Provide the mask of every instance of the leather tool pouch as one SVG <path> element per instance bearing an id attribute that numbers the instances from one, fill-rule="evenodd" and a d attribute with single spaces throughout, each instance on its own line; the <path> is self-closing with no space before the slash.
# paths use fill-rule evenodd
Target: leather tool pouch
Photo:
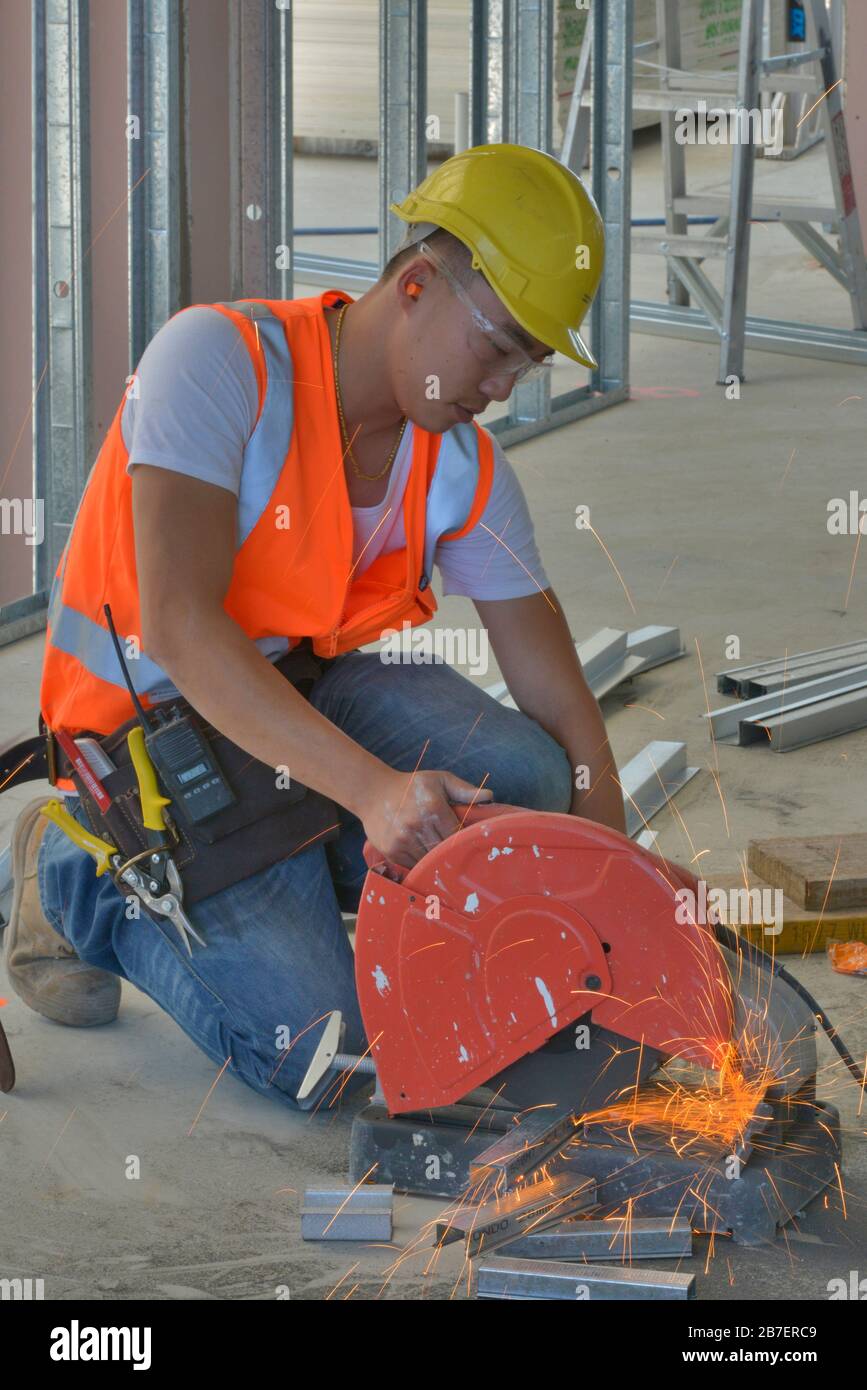
<path id="1" fill-rule="evenodd" d="M 166 809 L 179 838 L 171 853 L 181 876 L 185 907 L 257 873 L 311 844 L 323 844 L 340 834 L 339 808 L 327 797 L 292 780 L 289 787 L 278 787 L 276 770 L 258 760 L 207 723 L 181 696 L 165 703 L 189 713 L 209 745 L 237 800 L 198 826 L 182 818 L 174 801 Z M 93 831 L 112 840 L 126 860 L 146 849 L 136 773 L 131 762 L 126 736 L 138 721 L 133 718 L 98 741 L 117 768 L 100 779 L 112 804 L 104 815 L 76 771 L 69 770 Z M 331 661 L 318 659 L 308 647 L 299 645 L 274 665 L 305 696 Z"/>

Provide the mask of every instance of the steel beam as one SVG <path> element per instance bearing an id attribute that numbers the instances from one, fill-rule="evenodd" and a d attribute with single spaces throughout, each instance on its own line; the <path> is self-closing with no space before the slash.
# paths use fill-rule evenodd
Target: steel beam
<path id="1" fill-rule="evenodd" d="M 674 111 L 663 109 L 660 113 L 661 139 L 663 162 L 663 184 L 665 195 L 666 240 L 669 244 L 687 240 L 688 224 L 687 215 L 675 210 L 673 199 L 686 193 L 686 148 L 676 141 Z M 670 73 L 680 70 L 682 59 L 681 31 L 677 0 L 656 0 L 656 23 L 658 38 L 658 61 L 660 65 L 660 79 L 667 88 L 670 81 Z M 689 305 L 689 290 L 668 265 L 667 270 L 668 303 L 680 305 Z"/>
<path id="2" fill-rule="evenodd" d="M 591 310 L 592 348 L 600 366 L 591 375 L 591 388 L 602 392 L 629 385 L 629 310 L 631 207 L 631 142 L 633 67 L 633 6 L 624 0 L 595 0 L 593 24 L 591 154 L 592 191 L 605 224 L 606 250 L 602 280 Z"/>
<path id="3" fill-rule="evenodd" d="M 656 625 L 649 625 L 627 633 L 627 651 L 629 655 L 639 657 L 642 663 L 637 672 L 644 672 L 682 657 L 686 655 L 679 628 Z"/>
<path id="4" fill-rule="evenodd" d="M 503 7 L 505 44 L 503 69 L 501 137 L 503 141 L 527 146 L 550 153 L 552 142 L 553 58 L 553 7 L 548 0 L 504 0 Z M 508 427 L 515 428 L 524 425 L 543 426 L 551 415 L 550 376 L 546 373 L 542 378 L 526 383 L 517 383 L 508 401 Z"/>
<path id="5" fill-rule="evenodd" d="M 783 712 L 746 719 L 741 725 L 743 742 L 766 742 L 774 752 L 785 752 L 862 728 L 867 724 L 867 682 L 840 694 L 787 707 Z"/>
<path id="6" fill-rule="evenodd" d="M 302 1240 L 376 1240 L 391 1241 L 393 1226 L 393 1188 L 390 1184 L 376 1187 L 363 1185 L 355 1188 L 321 1190 L 311 1189 L 305 1191 L 301 1219 Z"/>
<path id="7" fill-rule="evenodd" d="M 492 1256 L 479 1265 L 477 1276 L 477 1295 L 479 1299 L 561 1300 L 646 1301 L 695 1299 L 695 1277 L 691 1275 L 650 1270 L 637 1271 L 617 1266 L 596 1265 L 590 1268 L 551 1260 L 541 1261 Z"/>
<path id="8" fill-rule="evenodd" d="M 724 384 L 733 377 L 742 380 L 744 376 L 744 347 L 755 158 L 755 149 L 742 137 L 733 145 L 731 179 L 730 215 L 735 234 L 728 239 L 721 333 L 718 383 Z M 737 111 L 747 114 L 759 106 L 759 42 L 764 12 L 764 0 L 743 0 L 741 22 L 738 76 Z"/>
<path id="9" fill-rule="evenodd" d="M 653 818 L 666 804 L 700 769 L 686 766 L 686 743 L 667 741 L 652 741 L 620 770 L 620 784 L 624 793 L 627 835 L 632 838 L 645 828 L 645 822 Z"/>
<path id="10" fill-rule="evenodd" d="M 129 371 L 132 375 L 150 339 L 182 303 L 181 242 L 182 217 L 181 178 L 183 127 L 181 108 L 181 76 L 183 60 L 181 28 L 185 7 L 184 0 L 127 0 L 127 111 Z"/>
<path id="11" fill-rule="evenodd" d="M 379 267 L 381 271 L 396 250 L 407 227 L 388 209 L 392 202 L 400 203 L 425 177 L 427 157 L 426 127 L 427 75 L 427 0 L 380 0 L 379 14 L 380 56 L 379 194 L 380 204 Z"/>
<path id="12" fill-rule="evenodd" d="M 231 195 L 230 247 L 232 297 L 292 298 L 294 293 L 293 190 L 292 20 L 290 0 L 239 0 L 230 6 L 230 161 Z"/>
<path id="13" fill-rule="evenodd" d="M 716 673 L 718 692 L 726 694 L 735 694 L 749 698 L 820 676 L 846 670 L 867 661 L 867 640 L 856 641 L 789 655 L 771 660 L 753 663 Z"/>
<path id="14" fill-rule="evenodd" d="M 34 504 L 44 506 L 44 542 L 33 547 L 33 590 L 49 589 L 74 519 L 75 510 L 93 461 L 90 220 L 89 61 L 89 0 L 32 0 L 33 243 L 33 454 Z"/>
<path id="15" fill-rule="evenodd" d="M 747 721 L 771 716 L 817 698 L 835 696 L 860 687 L 867 682 L 867 663 L 807 681 L 794 681 L 781 690 L 777 688 L 770 693 L 734 703 L 706 713 L 701 717 L 708 721 L 712 740 L 716 742 L 741 743 L 749 740 L 741 736 L 741 726 Z"/>
<path id="16" fill-rule="evenodd" d="M 492 1185 L 506 1190 L 536 1172 L 564 1143 L 576 1135 L 576 1121 L 572 1113 L 562 1114 L 548 1107 L 526 1114 L 505 1134 L 470 1163 L 470 1174 L 473 1184 L 488 1181 Z"/>
<path id="17" fill-rule="evenodd" d="M 472 0 L 471 13 L 470 101 L 471 145 L 477 145 L 503 141 L 504 98 L 503 77 L 505 65 L 504 50 L 508 41 L 507 35 L 509 16 L 506 0 Z"/>
<path id="18" fill-rule="evenodd" d="M 604 628 L 594 636 L 581 644 L 576 644 L 576 651 L 587 682 L 596 697 L 600 698 L 641 669 L 644 664 L 640 655 L 628 653 L 628 634 L 624 631 Z"/>
<path id="19" fill-rule="evenodd" d="M 503 1197 L 480 1206 L 465 1206 L 439 1220 L 436 1227 L 436 1244 L 442 1246 L 461 1239 L 465 1241 L 468 1256 L 473 1256 L 507 1243 L 517 1235 L 543 1230 L 596 1205 L 596 1184 L 593 1179 L 571 1170 L 536 1183 L 526 1184 L 509 1192 Z"/>
<path id="20" fill-rule="evenodd" d="M 509 1244 L 509 1257 L 581 1262 L 622 1260 L 631 1265 L 633 1261 L 645 1259 L 689 1258 L 692 1254 L 692 1230 L 689 1221 L 655 1217 L 646 1218 L 570 1221 L 557 1228 L 520 1237 Z"/>

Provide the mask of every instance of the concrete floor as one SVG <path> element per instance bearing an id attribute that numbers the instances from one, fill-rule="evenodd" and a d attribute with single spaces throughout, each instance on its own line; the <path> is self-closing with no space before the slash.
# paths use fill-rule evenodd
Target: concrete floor
<path id="1" fill-rule="evenodd" d="M 863 370 L 816 360 L 748 352 L 742 399 L 728 402 L 716 383 L 718 353 L 713 346 L 632 335 L 632 402 L 551 433 L 509 453 L 527 494 L 548 573 L 579 639 L 603 626 L 680 625 L 689 656 L 618 689 L 604 704 L 616 756 L 622 763 L 654 738 L 686 739 L 690 762 L 704 770 L 654 823 L 662 852 L 688 863 L 696 854 L 705 877 L 735 868 L 751 837 L 862 830 L 867 730 L 783 756 L 759 748 L 718 750 L 723 805 L 707 770 L 712 753 L 700 717 L 725 661 L 724 640 L 738 635 L 742 662 L 854 640 L 867 629 L 867 556 L 857 556 L 856 538 L 827 534 L 827 501 L 862 485 L 866 395 Z M 301 1243 L 298 1214 L 304 1187 L 345 1181 L 350 1112 L 326 1120 L 295 1115 L 224 1076 L 196 1120 L 214 1078 L 214 1067 L 150 1000 L 126 984 L 120 1018 L 99 1032 L 63 1030 L 29 1011 L 9 989 L 0 968 L 3 1018 L 18 1063 L 19 1085 L 0 1105 L 4 1219 L 0 1225 L 0 1276 L 43 1277 L 47 1297 L 269 1299 L 284 1285 L 292 1298 L 322 1298 L 345 1276 L 334 1297 L 374 1297 L 381 1289 L 394 1249 Z M 702 1299 L 825 1299 L 829 1279 L 867 1271 L 867 1167 L 857 1088 L 821 1039 L 820 1094 L 840 1106 L 845 1130 L 845 1220 L 839 1190 L 820 1200 L 772 1247 L 756 1251 L 718 1241 L 714 1260 L 700 1239 L 692 1262 Z M 754 227 L 750 312 L 850 327 L 845 294 L 781 228 Z M 375 222 L 376 166 L 363 161 L 302 159 L 298 163 L 297 222 Z M 0 651 L 0 741 L 35 732 L 42 639 L 37 636 Z M 866 982 L 841 978 L 821 955 L 793 963 L 794 973 L 818 996 L 856 1057 L 867 1052 Z M 426 1255 L 407 1260 L 382 1294 L 391 1298 L 465 1296 L 460 1257 L 453 1246 L 425 1278 Z M 820 148 L 791 165 L 759 164 L 758 189 L 827 199 L 827 176 Z M 659 145 L 643 134 L 634 158 L 634 216 L 660 213 Z M 440 1207 L 430 1200 L 398 1198 L 395 1246 L 406 1246 Z M 701 148 L 688 154 L 697 189 L 725 189 L 726 152 Z M 644 255 L 633 262 L 633 298 L 663 298 L 662 261 Z M 17 809 L 43 787 L 33 784 L 0 797 L 0 845 L 5 844 Z M 593 523 L 622 573 L 631 602 L 593 535 L 573 525 L 577 504 L 590 504 Z M 440 606 L 443 626 L 475 624 L 471 603 L 451 597 Z M 373 258 L 372 238 L 340 240 L 338 254 Z M 123 1168 L 130 1153 L 142 1157 L 142 1178 L 129 1182 Z M 331 238 L 304 247 L 336 250 Z"/>

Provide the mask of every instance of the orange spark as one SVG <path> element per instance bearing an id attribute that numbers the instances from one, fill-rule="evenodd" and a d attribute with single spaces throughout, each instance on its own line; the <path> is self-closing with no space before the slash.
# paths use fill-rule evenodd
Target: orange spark
<path id="1" fill-rule="evenodd" d="M 187 1134 L 189 1138 L 202 1113 L 213 1091 L 230 1063 L 231 1056 L 225 1061 L 218 1074 L 208 1091 L 193 1122 Z"/>
<path id="2" fill-rule="evenodd" d="M 375 1162 L 367 1171 L 336 1210 L 331 1220 L 325 1227 L 320 1238 L 324 1237 L 337 1218 L 355 1193 L 363 1184 L 370 1175 L 378 1166 L 378 1162 Z"/>
<path id="3" fill-rule="evenodd" d="M 800 127 L 816 109 L 830 94 L 842 82 L 842 78 L 840 78 L 818 97 L 816 101 L 796 124 L 796 129 Z"/>
<path id="4" fill-rule="evenodd" d="M 499 537 L 483 522 L 479 520 L 478 525 L 494 538 L 495 541 L 503 546 L 536 586 L 554 612 L 558 612 L 557 606 L 552 601 L 535 578 L 517 556 L 503 540 Z"/>

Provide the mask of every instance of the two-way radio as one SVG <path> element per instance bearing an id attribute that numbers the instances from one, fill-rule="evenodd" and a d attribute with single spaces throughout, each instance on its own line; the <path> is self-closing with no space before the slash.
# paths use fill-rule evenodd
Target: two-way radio
<path id="1" fill-rule="evenodd" d="M 154 723 L 150 721 L 129 676 L 124 655 L 113 622 L 109 604 L 104 604 L 104 611 L 122 673 L 144 732 L 146 749 L 160 775 L 173 804 L 190 823 L 202 823 L 238 800 L 218 765 L 214 754 L 189 715 L 179 706 L 170 704 L 165 711 L 156 706 L 151 711 Z"/>

